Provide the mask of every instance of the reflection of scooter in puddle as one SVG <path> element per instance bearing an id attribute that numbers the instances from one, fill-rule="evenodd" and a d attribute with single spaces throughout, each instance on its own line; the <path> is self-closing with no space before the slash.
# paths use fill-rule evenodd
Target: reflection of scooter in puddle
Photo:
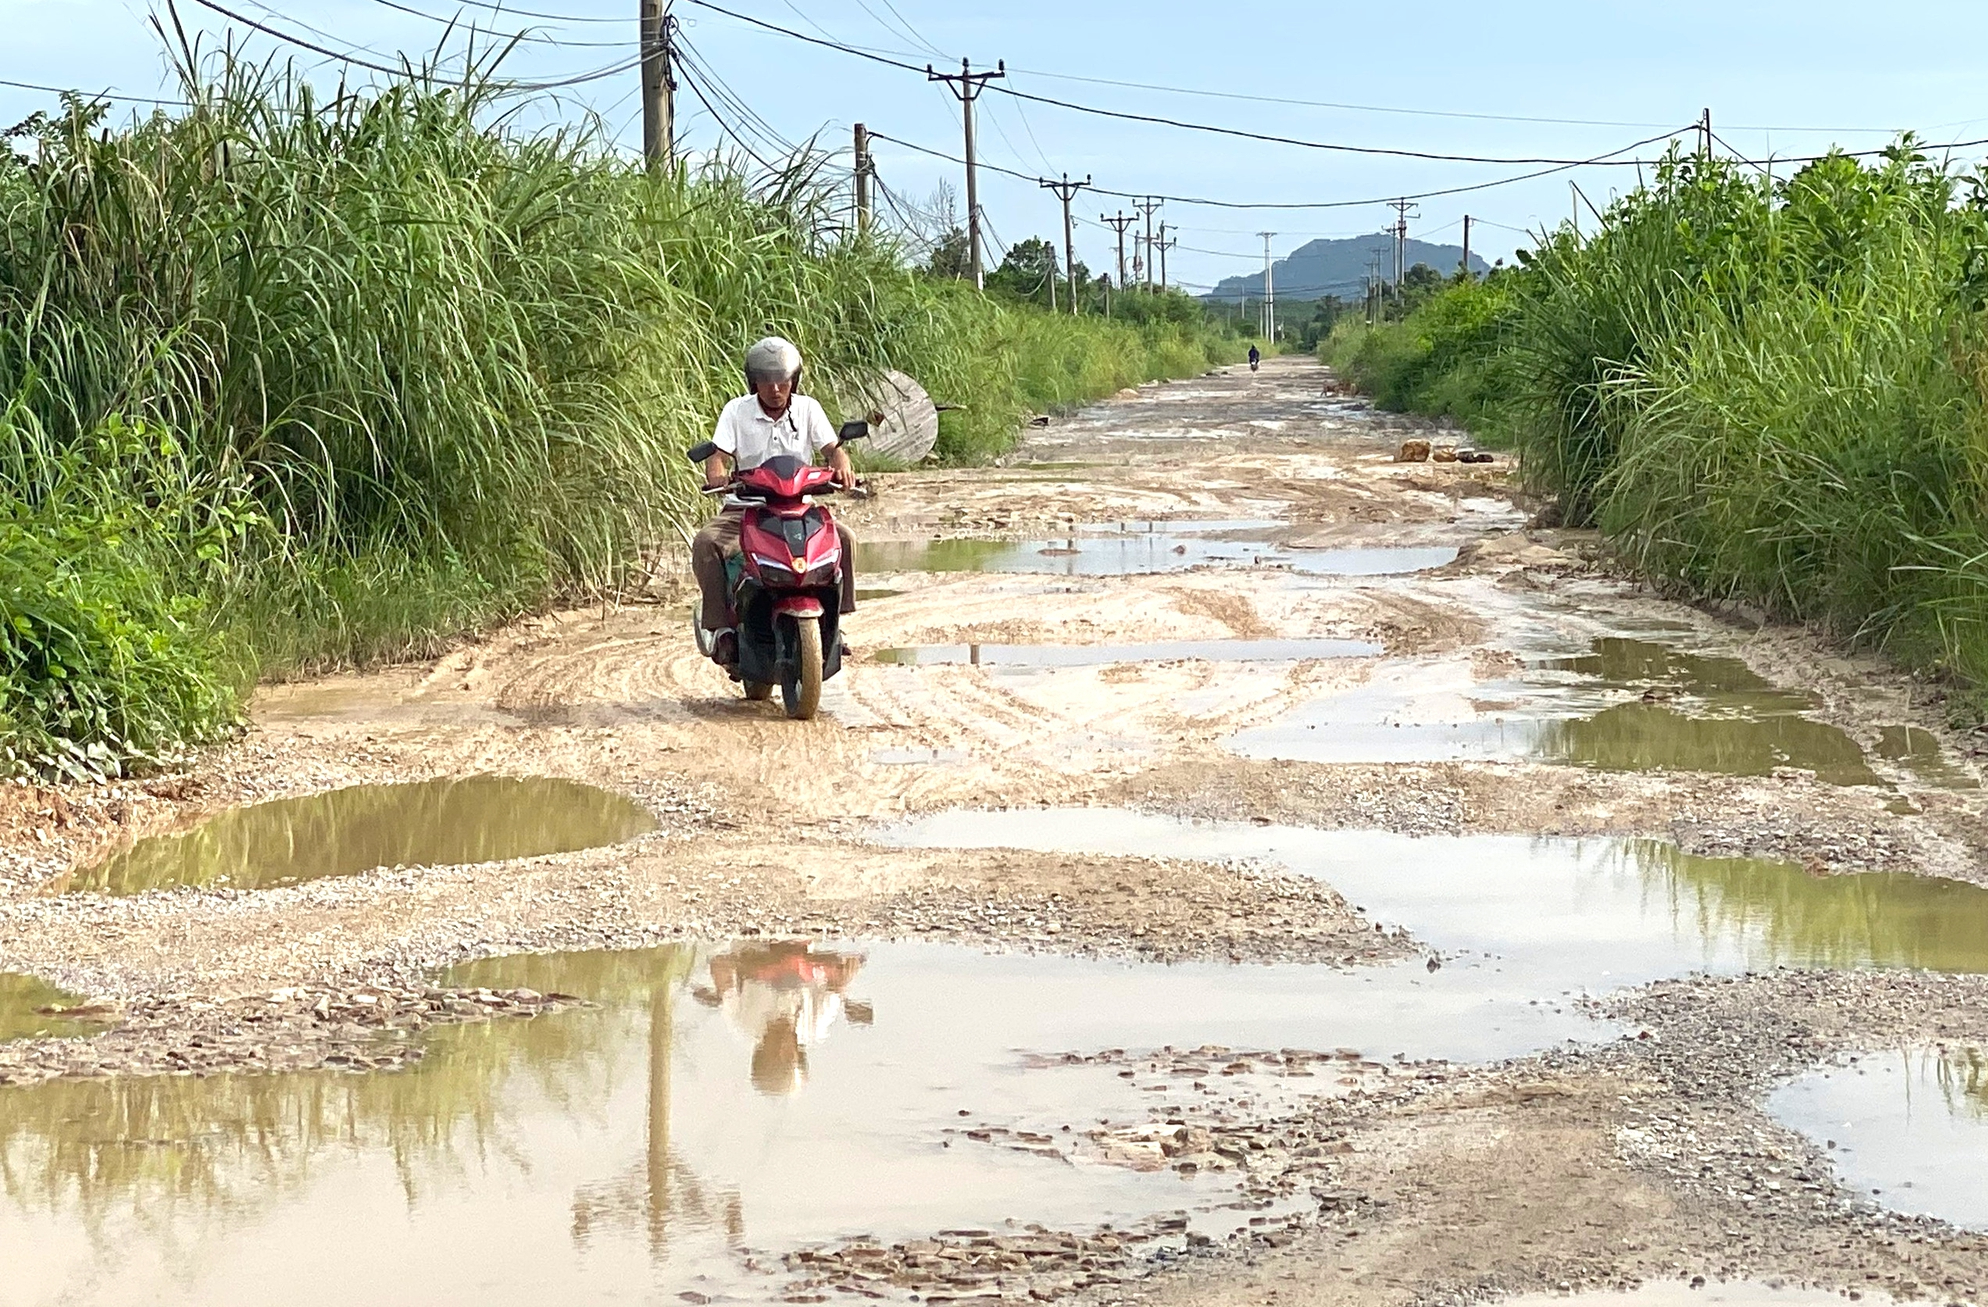
<path id="1" fill-rule="evenodd" d="M 847 998 L 845 992 L 864 962 L 862 955 L 814 950 L 805 940 L 742 944 L 710 959 L 711 989 L 693 989 L 693 996 L 706 1005 L 723 1008 L 734 1025 L 755 1040 L 751 1061 L 751 1082 L 762 1094 L 781 1095 L 795 1092 L 807 1078 L 809 1049 L 823 1040 L 840 1017 L 865 1026 L 873 1019 L 870 1005 Z"/>

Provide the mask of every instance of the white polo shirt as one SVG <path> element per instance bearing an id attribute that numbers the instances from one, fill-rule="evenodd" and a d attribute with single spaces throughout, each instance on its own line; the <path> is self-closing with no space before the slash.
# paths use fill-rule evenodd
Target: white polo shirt
<path id="1" fill-rule="evenodd" d="M 748 471 L 777 456 L 788 455 L 812 464 L 817 453 L 838 444 L 838 434 L 819 402 L 807 395 L 792 395 L 787 411 L 777 419 L 768 416 L 753 393 L 731 400 L 721 412 L 712 440 L 718 449 L 733 457 L 737 471 Z"/>

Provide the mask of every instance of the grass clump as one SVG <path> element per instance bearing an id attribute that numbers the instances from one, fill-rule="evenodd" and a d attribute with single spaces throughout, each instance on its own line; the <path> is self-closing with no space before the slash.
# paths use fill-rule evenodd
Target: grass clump
<path id="1" fill-rule="evenodd" d="M 1570 521 L 1598 525 L 1642 571 L 1697 595 L 1744 602 L 1957 680 L 1978 708 L 1988 701 L 1988 383 L 1988 209 L 1980 186 L 1921 156 L 1908 140 L 1868 166 L 1835 154 L 1771 182 L 1725 161 L 1671 157 L 1651 185 L 1619 200 L 1586 239 L 1564 227 L 1522 255 L 1522 268 L 1449 292 L 1383 332 L 1337 341 L 1338 359 L 1390 406 L 1437 412 L 1449 386 L 1471 392 L 1481 377 L 1497 378 L 1489 421 L 1521 447 L 1527 481 L 1558 499 Z M 1444 329 L 1493 295 L 1504 301 L 1489 329 L 1448 350 Z"/>

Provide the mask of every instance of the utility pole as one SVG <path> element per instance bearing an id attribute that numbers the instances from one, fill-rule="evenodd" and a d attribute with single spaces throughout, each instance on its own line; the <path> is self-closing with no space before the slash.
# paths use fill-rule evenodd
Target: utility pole
<path id="1" fill-rule="evenodd" d="M 984 270 L 980 235 L 981 217 L 977 197 L 977 171 L 973 104 L 987 82 L 1005 77 L 1005 61 L 999 61 L 994 72 L 972 73 L 968 60 L 962 59 L 960 74 L 939 74 L 927 65 L 928 81 L 943 81 L 961 103 L 964 133 L 970 267 L 977 289 L 984 289 Z"/>
<path id="2" fill-rule="evenodd" d="M 1712 154 L 1713 144 L 1712 121 L 1711 109 L 1706 106 L 1702 111 L 1701 119 L 1698 127 L 1700 138 L 1700 156 L 1702 160 L 1709 160 Z"/>
<path id="3" fill-rule="evenodd" d="M 1167 224 L 1162 222 L 1160 229 L 1160 237 L 1156 246 L 1159 256 L 1160 282 L 1160 289 L 1164 292 L 1168 287 L 1166 257 L 1167 251 L 1178 244 L 1177 236 L 1171 240 L 1166 237 Z"/>
<path id="4" fill-rule="evenodd" d="M 676 20 L 665 11 L 665 0 L 639 0 L 639 42 L 643 121 L 643 147 L 645 164 L 653 170 L 669 165 L 673 156 L 674 124 L 674 92 L 672 30 Z"/>
<path id="5" fill-rule="evenodd" d="M 1126 272 L 1125 249 L 1125 233 L 1127 228 L 1138 221 L 1137 215 L 1125 215 L 1121 210 L 1114 218 L 1101 214 L 1100 221 L 1113 227 L 1117 235 L 1117 276 L 1116 287 L 1122 291 L 1125 284 Z"/>
<path id="6" fill-rule="evenodd" d="M 1264 298 L 1262 335 L 1266 341 L 1274 340 L 1275 330 L 1273 266 L 1271 248 L 1271 241 L 1277 233 L 1269 231 L 1257 233 L 1264 241 Z"/>
<path id="7" fill-rule="evenodd" d="M 1152 221 L 1153 215 L 1161 206 L 1161 202 L 1151 197 L 1137 202 L 1132 206 L 1143 214 L 1145 222 L 1144 244 L 1147 252 L 1145 271 L 1145 278 L 1147 289 L 1153 289 L 1152 263 L 1153 233 Z"/>
<path id="8" fill-rule="evenodd" d="M 869 135 L 864 123 L 856 123 L 853 130 L 854 146 L 854 189 L 857 231 L 859 235 L 867 233 L 871 218 L 871 198 L 870 187 L 871 165 L 869 154 Z"/>
<path id="9" fill-rule="evenodd" d="M 1039 179 L 1039 186 L 1051 190 L 1058 195 L 1062 205 L 1066 278 L 1071 315 L 1078 314 L 1078 295 L 1074 280 L 1074 253 L 1071 202 L 1077 192 L 1091 185 L 1091 176 L 1087 174 L 1081 182 L 1072 182 L 1065 172 L 1060 182 L 1047 179 Z"/>
<path id="10" fill-rule="evenodd" d="M 1471 229 L 1472 217 L 1466 213 L 1463 218 L 1463 239 L 1462 272 L 1467 279 L 1473 276 L 1471 268 L 1470 257 Z"/>
<path id="11" fill-rule="evenodd" d="M 1398 300 L 1403 296 L 1406 271 L 1406 245 L 1409 217 L 1414 216 L 1419 217 L 1419 210 L 1411 215 L 1410 210 L 1415 207 L 1408 199 L 1399 199 L 1388 204 L 1397 211 L 1397 219 L 1394 229 L 1394 246 L 1395 293 Z"/>

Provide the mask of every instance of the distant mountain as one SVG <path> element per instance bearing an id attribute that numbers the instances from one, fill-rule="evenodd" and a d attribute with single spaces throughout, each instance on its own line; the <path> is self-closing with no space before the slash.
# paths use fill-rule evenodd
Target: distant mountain
<path id="1" fill-rule="evenodd" d="M 1364 293 L 1365 280 L 1378 252 L 1381 277 L 1391 282 L 1393 269 L 1393 236 L 1385 231 L 1364 237 L 1313 240 L 1273 264 L 1273 291 L 1280 300 L 1315 300 L 1331 294 L 1346 299 L 1360 299 Z M 1461 246 L 1433 244 L 1410 238 L 1406 243 L 1406 267 L 1422 262 L 1447 275 L 1457 269 L 1464 255 Z M 1224 279 L 1204 298 L 1231 302 L 1262 297 L 1264 275 L 1260 272 Z M 1489 272 L 1489 264 L 1473 252 L 1470 262 L 1474 272 Z"/>

